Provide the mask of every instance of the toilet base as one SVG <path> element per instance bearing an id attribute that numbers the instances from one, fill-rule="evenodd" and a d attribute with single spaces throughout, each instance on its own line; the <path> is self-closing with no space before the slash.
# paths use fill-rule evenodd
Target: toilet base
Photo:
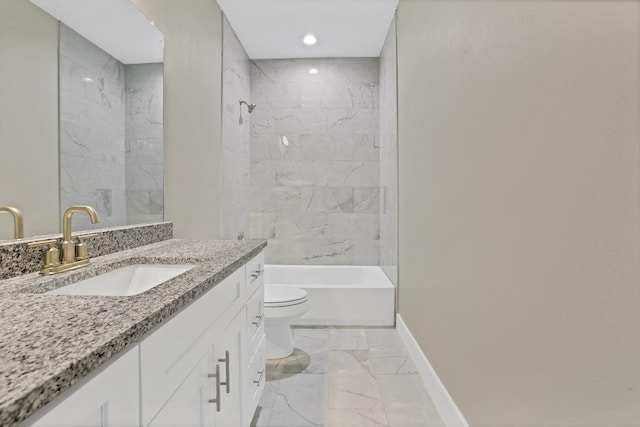
<path id="1" fill-rule="evenodd" d="M 292 319 L 271 319 L 265 318 L 265 334 L 266 344 L 265 357 L 268 359 L 284 358 L 290 355 L 294 352 L 294 346 L 292 332 L 290 327 Z"/>

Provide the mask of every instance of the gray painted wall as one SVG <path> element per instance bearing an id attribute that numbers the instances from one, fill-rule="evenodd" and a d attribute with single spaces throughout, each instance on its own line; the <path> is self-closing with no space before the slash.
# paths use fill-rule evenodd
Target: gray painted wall
<path id="1" fill-rule="evenodd" d="M 29 1 L 19 0 L 1 0 L 0 8 L 0 205 L 11 205 L 23 210 L 25 236 L 41 235 L 55 233 L 60 230 L 58 179 L 58 22 Z M 13 239 L 13 218 L 8 214 L 0 214 L 0 239 Z"/>
<path id="2" fill-rule="evenodd" d="M 214 0 L 135 0 L 135 2 L 148 17 L 152 18 L 165 36 L 164 65 L 164 172 L 165 190 L 164 194 L 165 220 L 174 222 L 174 237 L 179 238 L 209 239 L 221 237 L 222 211 L 222 153 L 221 132 L 222 30 L 222 12 Z"/>
<path id="3" fill-rule="evenodd" d="M 223 78 L 222 101 L 223 105 L 222 134 L 223 176 L 223 214 L 222 237 L 226 239 L 236 239 L 240 231 L 247 237 L 249 234 L 249 184 L 250 162 L 250 130 L 251 116 L 244 105 L 240 108 L 239 99 L 251 103 L 250 60 L 230 24 L 225 17 L 224 21 L 223 48 Z M 239 122 L 242 114 L 242 123 Z"/>
<path id="4" fill-rule="evenodd" d="M 640 206 L 638 202 L 640 121 L 640 3 L 625 1 L 401 1 L 398 11 L 400 226 L 400 314 L 471 426 L 633 426 L 640 420 L 640 287 Z"/>

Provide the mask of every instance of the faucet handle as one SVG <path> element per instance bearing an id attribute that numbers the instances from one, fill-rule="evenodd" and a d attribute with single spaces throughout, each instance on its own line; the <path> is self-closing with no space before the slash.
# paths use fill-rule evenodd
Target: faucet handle
<path id="1" fill-rule="evenodd" d="M 29 248 L 35 248 L 44 246 L 48 246 L 49 248 L 54 247 L 54 246 L 57 242 L 57 240 L 55 239 L 49 239 L 51 240 L 47 240 L 32 242 L 28 243 L 27 246 Z"/>
<path id="2" fill-rule="evenodd" d="M 77 235 L 75 236 L 79 239 L 77 240 L 84 242 L 85 239 L 90 239 L 96 237 L 100 235 L 100 233 L 90 233 L 92 234 L 87 234 Z"/>
<path id="3" fill-rule="evenodd" d="M 79 242 L 76 245 L 76 261 L 80 261 L 89 259 L 88 253 L 89 245 L 85 241 L 85 239 L 89 239 L 95 237 L 99 235 L 98 233 L 92 233 L 94 234 L 89 234 L 76 236 Z"/>
<path id="4" fill-rule="evenodd" d="M 94 235 L 90 235 L 86 236 L 77 236 L 79 241 L 76 245 L 75 248 L 75 253 L 76 261 L 88 260 L 89 258 L 88 253 L 89 247 L 87 243 L 85 243 L 84 238 L 93 236 Z"/>
<path id="5" fill-rule="evenodd" d="M 45 253 L 45 260 L 44 262 L 43 273 L 46 269 L 60 265 L 60 261 L 59 252 L 56 246 L 58 240 L 54 239 L 36 242 L 32 242 L 27 244 L 27 248 L 35 248 L 44 246 L 48 246 L 49 248 Z"/>

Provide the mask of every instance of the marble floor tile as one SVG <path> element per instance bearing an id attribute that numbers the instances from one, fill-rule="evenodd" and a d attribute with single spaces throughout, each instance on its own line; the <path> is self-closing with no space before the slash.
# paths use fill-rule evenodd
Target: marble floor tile
<path id="1" fill-rule="evenodd" d="M 382 375 L 417 375 L 417 370 L 410 356 L 406 354 L 398 356 L 393 355 L 389 356 L 383 355 L 370 351 L 370 357 L 368 364 L 370 370 L 375 376 Z"/>
<path id="2" fill-rule="evenodd" d="M 383 409 L 356 409 L 351 408 L 347 409 L 328 409 L 328 427 L 387 427 L 389 426 L 386 414 Z"/>
<path id="3" fill-rule="evenodd" d="M 395 408 L 399 409 L 410 408 L 435 409 L 434 405 L 427 392 L 420 376 L 416 375 L 380 375 L 376 377 L 379 388 L 383 398 L 386 409 Z"/>
<path id="4" fill-rule="evenodd" d="M 339 375 L 365 373 L 371 373 L 369 365 L 369 350 L 332 350 L 329 352 L 328 365 L 328 372 L 333 375 Z"/>
<path id="5" fill-rule="evenodd" d="M 372 353 L 379 357 L 383 357 L 398 356 L 408 355 L 407 351 L 403 344 L 399 344 L 381 345 L 370 346 L 369 349 Z"/>
<path id="6" fill-rule="evenodd" d="M 367 350 L 368 348 L 365 333 L 363 329 L 354 329 L 348 328 L 342 329 L 330 329 L 329 342 L 329 350 Z"/>
<path id="7" fill-rule="evenodd" d="M 362 373 L 339 375 L 329 375 L 329 409 L 358 408 L 370 408 L 383 409 L 384 407 L 381 394 L 375 378 L 367 372 Z"/>
<path id="8" fill-rule="evenodd" d="M 279 380 L 268 425 L 282 427 L 322 426 L 326 425 L 326 414 L 327 388 L 325 375 L 302 374 Z"/>
<path id="9" fill-rule="evenodd" d="M 285 408 L 272 408 L 268 426 L 273 427 L 296 427 L 319 426 L 325 426 L 325 422 L 315 418 L 304 412 L 299 412 L 295 410 L 289 410 Z M 319 416 L 321 414 L 315 414 Z"/>
<path id="10" fill-rule="evenodd" d="M 416 427 L 420 426 L 429 427 L 446 427 L 439 415 L 435 410 L 414 408 L 406 409 L 388 409 L 385 411 L 389 422 L 389 427 Z"/>
<path id="11" fill-rule="evenodd" d="M 373 373 L 377 375 L 416 375 L 418 371 L 415 366 L 404 345 L 400 343 L 401 344 L 381 345 L 372 346 L 369 350 L 369 365 Z"/>
<path id="12" fill-rule="evenodd" d="M 405 348 L 401 338 L 395 329 L 365 329 L 365 334 L 367 341 L 368 347 L 385 346 L 399 346 Z"/>
<path id="13" fill-rule="evenodd" d="M 327 349 L 329 338 L 330 329 L 310 328 L 293 328 L 292 331 L 296 346 L 303 348 L 308 351 L 315 349 Z"/>
<path id="14" fill-rule="evenodd" d="M 380 329 L 294 328 L 293 333 L 296 350 L 291 357 L 267 361 L 267 384 L 251 427 L 301 427 L 312 426 L 347 427 L 444 427 L 415 367 L 396 331 L 392 329 Z"/>

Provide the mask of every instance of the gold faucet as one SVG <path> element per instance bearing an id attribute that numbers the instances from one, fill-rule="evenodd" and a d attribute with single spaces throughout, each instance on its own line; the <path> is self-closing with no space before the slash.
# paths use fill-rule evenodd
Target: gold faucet
<path id="1" fill-rule="evenodd" d="M 8 206 L 0 206 L 0 212 L 6 212 L 12 214 L 14 218 L 14 239 L 20 239 L 24 237 L 23 216 L 20 210 L 14 207 Z"/>
<path id="2" fill-rule="evenodd" d="M 77 245 L 72 239 L 72 215 L 79 212 L 85 212 L 89 215 L 90 219 L 93 224 L 98 223 L 97 213 L 92 207 L 86 206 L 72 206 L 66 210 L 63 216 L 63 241 L 61 245 L 62 253 L 62 262 L 56 247 L 57 240 L 51 240 L 29 243 L 28 248 L 44 246 L 50 247 L 45 254 L 45 263 L 40 273 L 44 275 L 50 275 L 76 269 L 85 266 L 89 264 L 88 253 L 88 248 L 86 244 L 82 242 Z"/>
<path id="3" fill-rule="evenodd" d="M 72 215 L 79 212 L 86 212 L 89 216 L 92 224 L 98 223 L 97 213 L 96 213 L 95 209 L 89 206 L 70 206 L 65 212 L 63 216 L 63 231 L 62 254 L 62 265 L 84 260 L 77 260 L 76 253 L 76 245 L 72 238 Z M 89 263 L 87 259 L 85 265 Z"/>

